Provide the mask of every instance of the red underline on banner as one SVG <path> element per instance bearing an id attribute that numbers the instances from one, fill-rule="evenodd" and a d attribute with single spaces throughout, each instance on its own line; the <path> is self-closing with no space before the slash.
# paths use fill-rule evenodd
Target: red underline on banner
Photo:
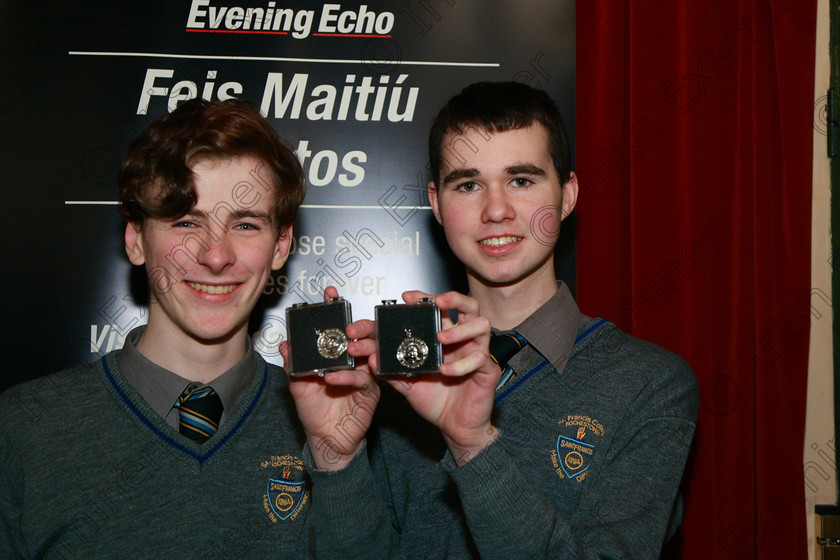
<path id="1" fill-rule="evenodd" d="M 223 33 L 246 34 L 259 34 L 282 35 L 287 35 L 290 33 L 283 31 L 263 31 L 241 30 L 225 30 L 203 29 L 185 29 L 186 32 L 216 33 Z"/>
<path id="2" fill-rule="evenodd" d="M 327 37 L 339 37 L 362 38 L 391 38 L 391 35 L 365 34 L 351 34 L 329 33 L 313 33 L 312 36 Z"/>
<path id="3" fill-rule="evenodd" d="M 255 61 L 276 62 L 332 63 L 337 64 L 370 64 L 370 60 L 332 59 L 300 58 L 276 57 L 240 56 L 224 55 L 191 55 L 167 53 L 128 52 L 68 51 L 68 55 L 73 56 L 131 57 L 166 58 L 178 59 Z M 480 67 L 493 68 L 500 68 L 500 63 L 447 62 L 401 60 L 397 63 L 402 66 Z"/>
<path id="4" fill-rule="evenodd" d="M 304 204 L 299 208 L 308 209 L 356 209 L 360 210 L 381 209 L 385 210 L 392 209 L 391 207 L 385 207 L 378 205 L 372 205 L 368 206 L 362 205 L 310 205 Z M 119 201 L 66 200 L 64 205 L 119 205 Z M 420 210 L 431 210 L 431 206 L 397 206 L 396 208 L 403 210 L 415 209 Z"/>
<path id="5" fill-rule="evenodd" d="M 251 34 L 287 35 L 289 35 L 289 32 L 283 31 L 240 30 L 197 29 L 185 29 L 186 32 L 211 33 Z M 391 38 L 393 35 L 365 34 L 341 33 L 313 33 L 312 36 L 323 37 L 335 37 L 358 38 Z"/>

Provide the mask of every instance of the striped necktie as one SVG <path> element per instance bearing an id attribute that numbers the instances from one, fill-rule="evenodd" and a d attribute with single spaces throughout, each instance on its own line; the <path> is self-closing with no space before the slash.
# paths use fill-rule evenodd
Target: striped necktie
<path id="1" fill-rule="evenodd" d="M 528 344 L 527 340 L 521 335 L 513 330 L 508 333 L 491 335 L 489 348 L 492 359 L 502 368 L 502 375 L 496 388 L 502 387 L 509 379 L 515 375 L 513 369 L 508 365 L 508 361 L 524 347 Z"/>
<path id="2" fill-rule="evenodd" d="M 201 444 L 217 432 L 223 408 L 221 399 L 211 387 L 207 386 L 197 389 L 192 385 L 188 385 L 174 406 L 179 409 L 180 421 L 179 433 Z"/>

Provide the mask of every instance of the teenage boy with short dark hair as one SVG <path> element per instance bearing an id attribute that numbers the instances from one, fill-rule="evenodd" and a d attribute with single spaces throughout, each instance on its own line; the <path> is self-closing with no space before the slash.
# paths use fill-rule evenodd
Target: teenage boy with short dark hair
<path id="1" fill-rule="evenodd" d="M 131 331 L 122 350 L 110 353 L 97 362 L 14 387 L 0 398 L 0 557 L 125 558 L 340 558 L 375 555 L 376 518 L 368 514 L 372 477 L 360 434 L 343 454 L 314 452 L 342 417 L 364 403 L 371 411 L 378 397 L 376 383 L 359 371 L 354 377 L 355 385 L 337 394 L 315 379 L 288 381 L 282 370 L 265 362 L 253 349 L 247 333 L 248 320 L 272 269 L 279 269 L 288 258 L 294 217 L 306 191 L 300 161 L 251 105 L 233 100 L 220 103 L 192 100 L 154 122 L 130 147 L 119 176 L 121 213 L 126 219 L 125 246 L 130 262 L 146 268 L 151 296 L 148 325 Z"/>
<path id="2" fill-rule="evenodd" d="M 386 390 L 374 421 L 378 469 L 385 479 L 396 526 L 400 534 L 399 552 L 407 558 L 455 557 L 510 558 L 655 558 L 681 519 L 678 488 L 695 425 L 698 397 L 695 377 L 680 357 L 621 332 L 609 322 L 582 315 L 566 285 L 555 279 L 554 250 L 561 222 L 574 209 L 578 188 L 559 111 L 546 93 L 515 82 L 473 84 L 449 101 L 439 114 L 429 136 L 433 180 L 429 185 L 430 204 L 453 252 L 465 264 L 470 297 L 451 292 L 434 298 L 439 307 L 458 311 L 458 323 L 447 322 L 438 339 L 444 344 L 446 359 L 440 373 L 390 383 L 406 400 Z M 514 335 L 522 349 L 506 362 L 513 370 L 506 373 L 489 355 L 491 327 L 494 334 Z M 411 302 L 425 294 L 407 291 L 403 298 Z"/>

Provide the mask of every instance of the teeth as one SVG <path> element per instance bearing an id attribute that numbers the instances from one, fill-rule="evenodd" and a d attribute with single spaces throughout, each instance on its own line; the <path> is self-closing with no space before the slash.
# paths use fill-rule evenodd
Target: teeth
<path id="1" fill-rule="evenodd" d="M 506 245 L 510 243 L 516 242 L 522 239 L 522 237 L 512 236 L 505 236 L 504 237 L 500 237 L 488 238 L 479 242 L 483 245 L 493 246 L 496 247 Z"/>
<path id="2" fill-rule="evenodd" d="M 224 294 L 232 292 L 236 288 L 236 284 L 230 285 L 207 285 L 194 282 L 187 282 L 195 290 L 212 294 Z"/>

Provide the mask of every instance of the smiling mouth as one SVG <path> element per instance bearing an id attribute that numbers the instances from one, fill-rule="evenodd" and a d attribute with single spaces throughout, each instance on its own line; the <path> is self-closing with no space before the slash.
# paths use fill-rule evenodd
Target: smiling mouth
<path id="1" fill-rule="evenodd" d="M 188 285 L 197 291 L 212 294 L 226 294 L 235 290 L 237 286 L 236 284 L 226 285 L 210 285 L 193 282 L 187 282 Z"/>
<path id="2" fill-rule="evenodd" d="M 506 245 L 517 242 L 523 239 L 522 237 L 514 236 L 504 236 L 500 237 L 493 237 L 481 240 L 479 243 L 483 245 L 488 246 L 498 247 Z"/>

